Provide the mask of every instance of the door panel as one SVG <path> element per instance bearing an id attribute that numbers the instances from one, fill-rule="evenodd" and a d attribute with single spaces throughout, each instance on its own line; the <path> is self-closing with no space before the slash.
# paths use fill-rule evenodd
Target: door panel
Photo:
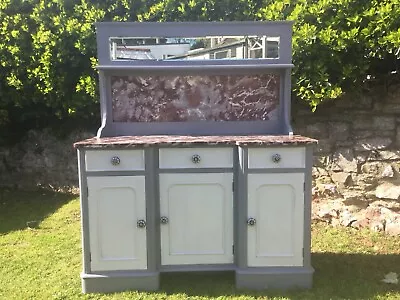
<path id="1" fill-rule="evenodd" d="M 206 264 L 233 263 L 232 249 L 233 241 L 233 214 L 232 173 L 226 174 L 160 174 L 160 200 L 161 216 L 168 217 L 168 224 L 161 224 L 162 265 L 182 264 Z"/>
<path id="2" fill-rule="evenodd" d="M 303 229 L 304 221 L 303 217 L 304 203 L 304 193 L 303 188 L 304 178 L 304 174 L 296 173 L 290 173 L 286 174 L 248 174 L 248 218 L 255 218 L 256 222 L 253 226 L 248 225 L 248 266 L 299 266 L 303 264 Z"/>
<path id="3" fill-rule="evenodd" d="M 89 224 L 90 232 L 91 266 L 92 271 L 111 270 L 146 269 L 147 265 L 146 242 L 146 228 L 137 228 L 137 220 L 146 220 L 145 193 L 145 189 L 144 176 L 109 176 L 105 177 L 88 177 Z"/>

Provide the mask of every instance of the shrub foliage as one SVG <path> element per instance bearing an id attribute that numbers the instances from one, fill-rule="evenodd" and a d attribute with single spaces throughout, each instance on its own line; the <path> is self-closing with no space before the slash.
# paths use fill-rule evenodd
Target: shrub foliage
<path id="1" fill-rule="evenodd" d="M 191 0 L 187 1 L 162 0 L 0 0 L 0 129 L 4 135 L 11 129 L 53 125 L 60 121 L 98 120 L 98 94 L 96 72 L 96 50 L 94 21 L 197 21 L 236 20 L 294 20 L 293 57 L 295 68 L 293 74 L 293 91 L 297 98 L 306 101 L 313 109 L 324 100 L 338 98 L 344 91 L 360 86 L 369 79 L 381 80 L 397 71 L 400 53 L 400 0 L 276 0 Z"/>

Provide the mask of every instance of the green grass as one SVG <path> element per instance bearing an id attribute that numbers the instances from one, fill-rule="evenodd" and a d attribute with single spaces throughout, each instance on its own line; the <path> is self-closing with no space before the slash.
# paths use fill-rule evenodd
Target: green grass
<path id="1" fill-rule="evenodd" d="M 0 299 L 170 299 L 330 299 L 400 299 L 400 285 L 391 285 L 380 282 L 386 273 L 393 272 L 400 274 L 400 238 L 393 237 L 367 231 L 358 231 L 348 228 L 332 228 L 322 224 L 314 224 L 312 233 L 313 243 L 312 263 L 316 271 L 314 275 L 314 287 L 310 290 L 282 292 L 276 291 L 253 292 L 249 291 L 237 291 L 234 287 L 234 273 L 196 274 L 163 274 L 161 278 L 161 290 L 154 293 L 128 292 L 104 295 L 95 294 L 82 296 L 80 284 L 81 257 L 80 240 L 80 216 L 78 199 L 74 196 L 44 192 L 24 192 L 0 190 Z"/>

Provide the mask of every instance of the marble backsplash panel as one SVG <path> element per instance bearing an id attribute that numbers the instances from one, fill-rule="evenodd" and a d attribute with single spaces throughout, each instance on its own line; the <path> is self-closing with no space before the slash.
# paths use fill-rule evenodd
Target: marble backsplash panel
<path id="1" fill-rule="evenodd" d="M 277 118 L 279 99 L 280 76 L 275 74 L 261 74 L 257 75 L 224 75 L 190 76 L 111 76 L 111 87 L 114 122 L 143 122 L 228 121 L 272 120 Z"/>

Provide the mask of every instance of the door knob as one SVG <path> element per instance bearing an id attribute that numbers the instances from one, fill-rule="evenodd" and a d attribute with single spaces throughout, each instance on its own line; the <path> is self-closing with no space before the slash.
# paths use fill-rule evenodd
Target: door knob
<path id="1" fill-rule="evenodd" d="M 144 220 L 138 220 L 137 223 L 137 227 L 140 228 L 145 228 L 146 226 L 146 221 Z"/>
<path id="2" fill-rule="evenodd" d="M 256 219 L 254 218 L 250 218 L 247 220 L 247 224 L 250 226 L 254 226 L 256 223 Z"/>
<path id="3" fill-rule="evenodd" d="M 160 218 L 161 225 L 162 224 L 167 224 L 169 221 L 170 220 L 166 217 L 164 216 Z"/>

